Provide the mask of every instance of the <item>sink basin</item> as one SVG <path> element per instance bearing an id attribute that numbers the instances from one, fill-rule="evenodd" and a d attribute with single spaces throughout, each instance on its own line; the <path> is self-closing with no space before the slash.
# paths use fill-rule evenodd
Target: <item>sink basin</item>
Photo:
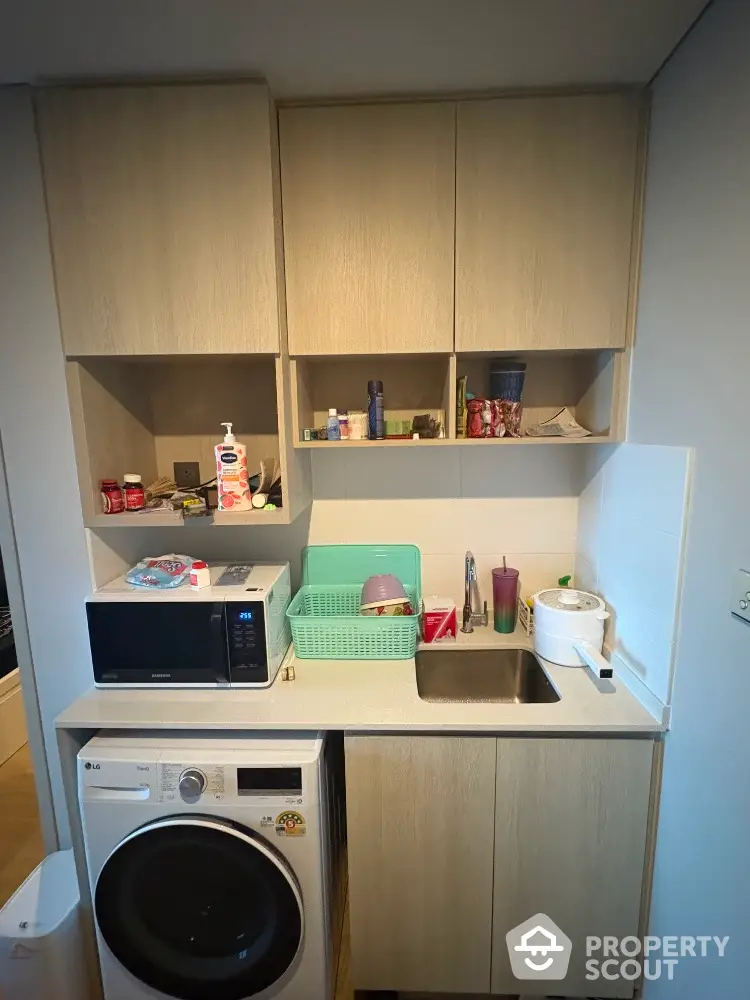
<path id="1" fill-rule="evenodd" d="M 506 648 L 481 650 L 440 648 L 416 652 L 416 676 L 418 692 L 421 699 L 430 702 L 491 702 L 525 704 L 558 702 L 560 698 L 533 652 L 527 649 Z"/>

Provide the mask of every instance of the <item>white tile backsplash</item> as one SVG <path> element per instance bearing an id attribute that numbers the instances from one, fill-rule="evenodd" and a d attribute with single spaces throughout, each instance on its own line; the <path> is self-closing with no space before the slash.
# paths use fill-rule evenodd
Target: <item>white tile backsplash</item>
<path id="1" fill-rule="evenodd" d="M 346 497 L 350 499 L 375 500 L 410 498 L 456 498 L 461 496 L 459 453 L 457 448 L 438 446 L 417 447 L 413 448 L 352 448 L 342 457 L 346 467 Z M 341 457 L 333 453 L 332 458 Z M 330 456 L 334 449 L 329 449 Z"/>
<path id="2" fill-rule="evenodd" d="M 604 593 L 626 593 L 641 606 L 645 606 L 668 620 L 673 619 L 676 604 L 680 563 L 681 538 L 625 516 L 604 518 L 600 535 L 601 539 L 598 568 L 598 585 Z"/>
<path id="3" fill-rule="evenodd" d="M 481 444 L 474 446 L 421 446 L 397 448 L 353 448 L 346 445 L 314 451 L 312 455 L 315 499 L 361 499 L 365 500 L 459 498 L 578 498 L 584 482 L 585 448 L 555 445 L 513 446 Z"/>
<path id="4" fill-rule="evenodd" d="M 492 605 L 491 570 L 503 561 L 519 569 L 523 594 L 554 585 L 559 577 L 574 571 L 579 494 L 584 483 L 584 449 L 546 445 L 530 447 L 437 447 L 349 449 L 344 445 L 340 451 L 332 448 L 313 453 L 314 496 L 308 544 L 365 543 L 415 544 L 421 549 L 424 592 L 463 600 L 463 568 L 466 549 L 475 554 L 482 596 Z"/>
<path id="5" fill-rule="evenodd" d="M 481 593 L 492 607 L 491 571 L 506 556 L 507 564 L 519 569 L 523 594 L 555 584 L 559 577 L 574 572 L 576 528 L 578 512 L 578 499 L 563 497 L 519 499 L 343 500 L 314 500 L 310 525 L 309 544 L 355 543 L 416 544 L 421 550 L 424 593 L 462 599 L 464 557 L 467 549 L 472 551 L 476 559 Z"/>
<path id="6" fill-rule="evenodd" d="M 686 448 L 627 444 L 618 448 L 607 462 L 604 480 L 604 502 L 609 510 L 625 512 L 633 519 L 658 530 L 676 535 L 681 535 L 686 503 L 688 452 Z"/>
<path id="7" fill-rule="evenodd" d="M 418 545 L 423 554 L 462 554 L 468 549 L 475 553 L 524 552 L 543 554 L 555 553 L 572 555 L 575 551 L 578 499 L 564 498 L 499 499 L 365 500 L 315 500 L 310 529 L 310 544 L 323 544 L 335 541 L 351 543 L 409 543 Z"/>
<path id="8" fill-rule="evenodd" d="M 580 496 L 576 556 L 576 582 L 579 587 L 599 593 L 606 601 L 613 616 L 606 629 L 606 642 L 635 675 L 665 705 L 671 698 L 672 670 L 684 547 L 684 532 L 692 453 L 684 448 L 625 444 L 596 456 L 593 452 L 587 459 L 587 482 Z"/>
<path id="9" fill-rule="evenodd" d="M 504 497 L 509 498 L 579 496 L 584 482 L 584 448 L 555 445 L 540 445 L 517 447 L 480 444 L 459 449 L 461 496 L 478 498 Z"/>
<path id="10" fill-rule="evenodd" d="M 482 599 L 487 601 L 491 614 L 492 604 L 492 568 L 501 566 L 504 554 L 508 565 L 519 570 L 521 594 L 529 597 L 538 590 L 555 585 L 560 577 L 573 572 L 573 554 L 504 553 L 475 553 L 479 585 Z M 464 552 L 459 552 L 452 554 L 428 554 L 422 556 L 422 581 L 424 594 L 451 597 L 459 606 L 463 603 L 464 585 Z"/>

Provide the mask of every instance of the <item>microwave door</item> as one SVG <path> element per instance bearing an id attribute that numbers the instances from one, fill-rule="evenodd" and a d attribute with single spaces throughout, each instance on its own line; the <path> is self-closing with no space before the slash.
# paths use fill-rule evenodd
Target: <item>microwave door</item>
<path id="1" fill-rule="evenodd" d="M 211 666 L 217 686 L 229 686 L 229 657 L 225 606 L 222 601 L 211 604 L 210 629 Z"/>
<path id="2" fill-rule="evenodd" d="M 95 682 L 103 686 L 124 686 L 211 687 L 228 682 L 226 635 L 223 618 L 223 603 L 208 601 L 156 600 L 91 602 L 86 605 Z"/>

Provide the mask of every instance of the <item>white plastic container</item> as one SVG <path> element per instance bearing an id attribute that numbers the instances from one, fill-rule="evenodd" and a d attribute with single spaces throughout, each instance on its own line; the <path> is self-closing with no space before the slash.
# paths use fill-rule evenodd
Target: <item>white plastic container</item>
<path id="1" fill-rule="evenodd" d="M 252 509 L 247 462 L 246 446 L 237 441 L 232 431 L 232 422 L 225 422 L 221 424 L 227 429 L 223 442 L 215 447 L 217 473 L 218 505 L 220 511 L 248 511 Z"/>
<path id="2" fill-rule="evenodd" d="M 0 911 L 0 995 L 6 1000 L 84 1000 L 88 997 L 85 960 L 79 921 L 79 888 L 72 850 L 51 854 L 37 867 Z"/>
<path id="3" fill-rule="evenodd" d="M 192 564 L 189 577 L 191 590 L 201 590 L 211 585 L 211 580 L 210 569 L 205 561 L 197 561 Z"/>
<path id="4" fill-rule="evenodd" d="M 612 676 L 612 668 L 601 654 L 604 635 L 604 621 L 610 616 L 604 602 L 594 594 L 563 588 L 555 588 L 538 592 L 534 597 L 534 650 L 543 658 L 553 663 L 565 666 L 588 666 L 603 678 Z"/>

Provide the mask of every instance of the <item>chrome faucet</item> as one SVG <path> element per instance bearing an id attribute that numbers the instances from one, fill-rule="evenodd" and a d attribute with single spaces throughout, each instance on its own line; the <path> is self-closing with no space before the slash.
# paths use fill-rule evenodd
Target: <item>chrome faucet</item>
<path id="1" fill-rule="evenodd" d="M 488 618 L 487 601 L 483 605 L 483 610 L 474 610 L 475 604 L 478 609 L 482 607 L 481 597 L 478 584 L 476 565 L 473 554 L 467 550 L 465 557 L 465 598 L 463 610 L 461 631 L 465 633 L 473 633 L 473 625 L 488 626 Z"/>

